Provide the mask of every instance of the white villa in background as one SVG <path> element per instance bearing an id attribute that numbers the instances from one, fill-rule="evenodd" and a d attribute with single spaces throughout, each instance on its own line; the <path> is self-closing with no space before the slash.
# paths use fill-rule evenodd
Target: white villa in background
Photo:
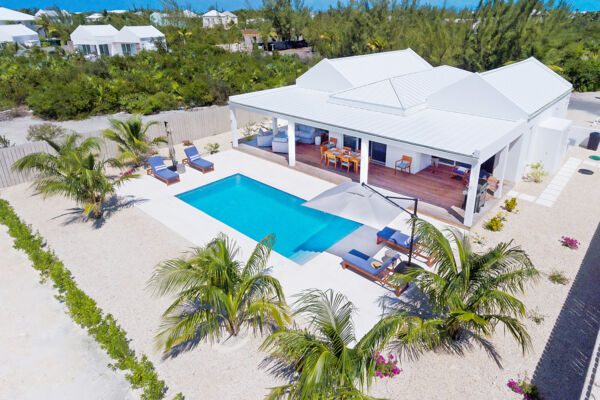
<path id="1" fill-rule="evenodd" d="M 140 51 L 145 50 L 157 50 L 157 43 L 162 41 L 166 46 L 165 36 L 153 26 L 125 26 L 119 31 L 111 25 L 80 25 L 75 29 L 71 35 L 71 41 L 74 50 L 78 50 L 87 56 L 109 56 L 135 54 Z"/>
<path id="2" fill-rule="evenodd" d="M 99 13 L 94 13 L 85 17 L 87 21 L 92 22 L 96 22 L 100 20 L 104 17 L 103 14 Z"/>
<path id="3" fill-rule="evenodd" d="M 35 17 L 31 15 L 17 11 L 2 7 L 0 7 L 0 25 L 17 24 L 21 24 L 26 26 L 31 29 L 34 29 L 34 23 Z"/>
<path id="4" fill-rule="evenodd" d="M 212 28 L 216 26 L 221 25 L 226 27 L 232 24 L 238 24 L 238 17 L 234 14 L 228 11 L 222 12 L 213 9 L 202 15 L 203 23 L 203 28 Z"/>
<path id="5" fill-rule="evenodd" d="M 6 43 L 11 42 L 18 43 L 24 46 L 30 47 L 31 46 L 39 46 L 40 44 L 38 33 L 34 31 L 26 26 L 21 24 L 13 24 L 11 25 L 0 25 L 0 43 Z"/>
<path id="6" fill-rule="evenodd" d="M 38 18 L 42 18 L 40 17 L 46 16 L 51 19 L 57 19 L 59 18 L 59 14 L 56 10 L 52 9 L 40 9 L 35 13 L 35 17 Z M 65 16 L 70 16 L 71 14 L 66 10 L 60 10 L 60 13 Z"/>
<path id="7" fill-rule="evenodd" d="M 483 73 L 474 73 L 448 66 L 433 67 L 411 49 L 321 61 L 297 79 L 296 85 L 233 96 L 229 100 L 233 145 L 238 146 L 236 110 L 242 109 L 272 117 L 274 126 L 279 118 L 288 122 L 287 142 L 289 166 L 296 165 L 296 123 L 327 130 L 330 138 L 336 138 L 339 147 L 347 137 L 360 145 L 361 153 L 360 182 L 369 182 L 369 155 L 391 168 L 403 155 L 412 156 L 412 174 L 417 173 L 430 165 L 433 155 L 443 164 L 465 163 L 471 165 L 471 176 L 479 176 L 482 164 L 493 165 L 493 175 L 500 181 L 494 195 L 501 198 L 504 179 L 515 183 L 525 174 L 527 164 L 542 161 L 547 172 L 554 173 L 564 159 L 570 139 L 570 121 L 565 119 L 572 85 L 534 58 L 529 59 Z M 469 179 L 463 225 L 472 226 L 478 179 Z M 377 155 L 371 150 L 377 147 Z"/>

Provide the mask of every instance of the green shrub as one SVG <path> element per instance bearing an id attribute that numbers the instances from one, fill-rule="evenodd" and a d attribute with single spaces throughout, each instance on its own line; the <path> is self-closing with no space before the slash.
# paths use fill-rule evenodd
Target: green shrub
<path id="1" fill-rule="evenodd" d="M 559 271 L 554 270 L 548 277 L 548 278 L 551 282 L 555 284 L 566 285 L 569 281 L 567 277 L 560 271 Z"/>
<path id="2" fill-rule="evenodd" d="M 510 212 L 511 212 L 515 209 L 517 205 L 517 201 L 515 197 L 514 197 L 510 199 L 506 199 L 504 202 L 505 209 Z"/>
<path id="3" fill-rule="evenodd" d="M 529 179 L 536 183 L 538 183 L 542 182 L 544 176 L 548 175 L 548 174 L 544 169 L 544 167 L 541 161 L 540 162 L 533 164 L 529 165 L 530 169 L 530 171 L 528 175 Z"/>
<path id="4" fill-rule="evenodd" d="M 220 147 L 219 143 L 215 142 L 216 143 L 209 143 L 204 147 L 207 152 L 209 152 L 209 154 L 214 154 L 218 152 Z"/>
<path id="5" fill-rule="evenodd" d="M 159 400 L 164 398 L 166 389 L 164 381 L 159 380 L 152 364 L 143 354 L 140 361 L 129 346 L 125 331 L 118 326 L 112 315 L 108 314 L 104 316 L 101 309 L 97 307 L 96 302 L 78 288 L 69 271 L 50 249 L 44 250 L 44 240 L 37 234 L 33 234 L 30 227 L 21 221 L 7 201 L 0 199 L 0 222 L 8 227 L 8 231 L 14 240 L 14 247 L 22 250 L 27 254 L 33 265 L 40 273 L 43 279 L 51 278 L 58 293 L 58 299 L 64 302 L 72 319 L 80 326 L 87 329 L 89 333 L 116 362 L 114 367 L 124 370 L 129 370 L 126 376 L 133 388 L 142 388 L 143 392 L 141 396 L 143 400 Z"/>
<path id="6" fill-rule="evenodd" d="M 498 213 L 497 215 L 493 217 L 488 221 L 486 222 L 485 227 L 487 229 L 491 231 L 499 231 L 503 229 L 504 223 L 504 217 L 502 213 Z"/>

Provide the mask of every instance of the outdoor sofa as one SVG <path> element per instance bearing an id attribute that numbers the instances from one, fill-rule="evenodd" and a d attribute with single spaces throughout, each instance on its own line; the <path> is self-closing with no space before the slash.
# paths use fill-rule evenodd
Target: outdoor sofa
<path id="1" fill-rule="evenodd" d="M 158 179 L 164 182 L 168 185 L 178 182 L 180 182 L 179 174 L 168 169 L 160 156 L 149 157 L 148 162 L 150 166 L 147 170 L 147 174 L 152 175 Z"/>
<path id="2" fill-rule="evenodd" d="M 184 149 L 187 158 L 182 160 L 182 163 L 190 166 L 191 167 L 201 171 L 203 173 L 214 171 L 214 164 L 200 157 L 200 154 L 195 146 L 191 146 Z"/>
<path id="3" fill-rule="evenodd" d="M 399 231 L 389 227 L 386 227 L 377 233 L 377 245 L 383 242 L 390 247 L 405 254 L 410 253 L 410 247 L 411 237 Z M 418 237 L 414 239 L 413 248 L 413 256 L 415 259 L 419 259 L 424 262 L 429 266 L 431 266 L 435 260 L 435 257 L 426 253 L 423 247 L 419 242 L 419 238 Z"/>
<path id="4" fill-rule="evenodd" d="M 257 146 L 260 147 L 267 147 L 272 145 L 273 137 L 273 132 L 271 131 L 264 131 L 260 128 L 257 135 Z"/>
<path id="5" fill-rule="evenodd" d="M 350 268 L 379 282 L 394 289 L 396 296 L 400 296 L 408 287 L 408 282 L 401 290 L 400 286 L 397 286 L 389 282 L 389 278 L 394 274 L 394 266 L 400 255 L 398 254 L 383 263 L 355 249 L 354 248 L 342 257 L 342 265 L 343 269 Z"/>

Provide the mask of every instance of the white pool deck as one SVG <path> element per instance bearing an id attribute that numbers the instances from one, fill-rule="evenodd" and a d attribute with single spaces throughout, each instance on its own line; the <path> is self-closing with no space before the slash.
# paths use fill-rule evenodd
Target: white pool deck
<path id="1" fill-rule="evenodd" d="M 186 173 L 181 175 L 181 182 L 168 186 L 150 175 L 129 182 L 119 190 L 119 195 L 135 197 L 137 207 L 195 245 L 202 246 L 221 232 L 235 239 L 241 250 L 241 256 L 244 261 L 256 245 L 256 241 L 236 230 L 176 198 L 176 195 L 224 178 L 239 173 L 301 198 L 308 200 L 334 186 L 334 184 L 281 165 L 234 150 L 230 150 L 206 157 L 215 164 L 215 171 L 205 174 L 188 167 Z M 273 251 L 270 259 L 271 273 L 280 280 L 289 303 L 293 301 L 292 296 L 308 288 L 329 289 L 344 293 L 356 306 L 358 312 L 354 321 L 358 338 L 365 334 L 381 316 L 383 305 L 398 299 L 390 289 L 381 286 L 351 271 L 341 269 L 341 255 L 354 248 L 364 253 L 382 258 L 385 248 L 376 244 L 376 233 L 381 227 L 363 226 L 305 264 L 300 265 Z M 408 232 L 406 213 L 401 213 L 389 226 Z M 399 299 L 408 299 L 415 294 L 410 289 Z M 427 219 L 439 227 L 445 227 L 444 223 L 437 220 Z M 249 203 L 246 212 L 253 213 L 253 204 Z M 155 234 L 166 235 L 170 233 L 166 230 Z"/>

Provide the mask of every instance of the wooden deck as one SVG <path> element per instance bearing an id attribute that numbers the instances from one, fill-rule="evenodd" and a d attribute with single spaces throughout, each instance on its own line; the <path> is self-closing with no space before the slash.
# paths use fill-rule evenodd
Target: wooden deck
<path id="1" fill-rule="evenodd" d="M 465 187 L 461 179 L 451 176 L 452 168 L 441 164 L 435 174 L 430 167 L 415 174 L 407 175 L 399 172 L 395 174 L 393 169 L 377 163 L 371 162 L 369 166 L 368 185 L 381 188 L 406 196 L 419 198 L 419 212 L 462 226 L 464 211 L 461 207 L 464 200 L 463 191 Z M 297 165 L 304 164 L 328 171 L 329 175 L 336 174 L 342 178 L 349 178 L 354 181 L 359 182 L 359 174 L 352 170 L 348 173 L 332 166 L 327 167 L 326 163 L 320 161 L 320 151 L 318 146 L 308 144 L 296 143 L 296 159 Z M 488 191 L 485 209 L 473 217 L 475 221 L 498 200 L 493 197 L 493 192 Z M 287 160 L 287 154 L 273 153 L 270 147 L 255 148 L 271 153 L 268 158 L 275 156 L 282 160 Z M 505 183 L 505 190 L 509 189 Z"/>

